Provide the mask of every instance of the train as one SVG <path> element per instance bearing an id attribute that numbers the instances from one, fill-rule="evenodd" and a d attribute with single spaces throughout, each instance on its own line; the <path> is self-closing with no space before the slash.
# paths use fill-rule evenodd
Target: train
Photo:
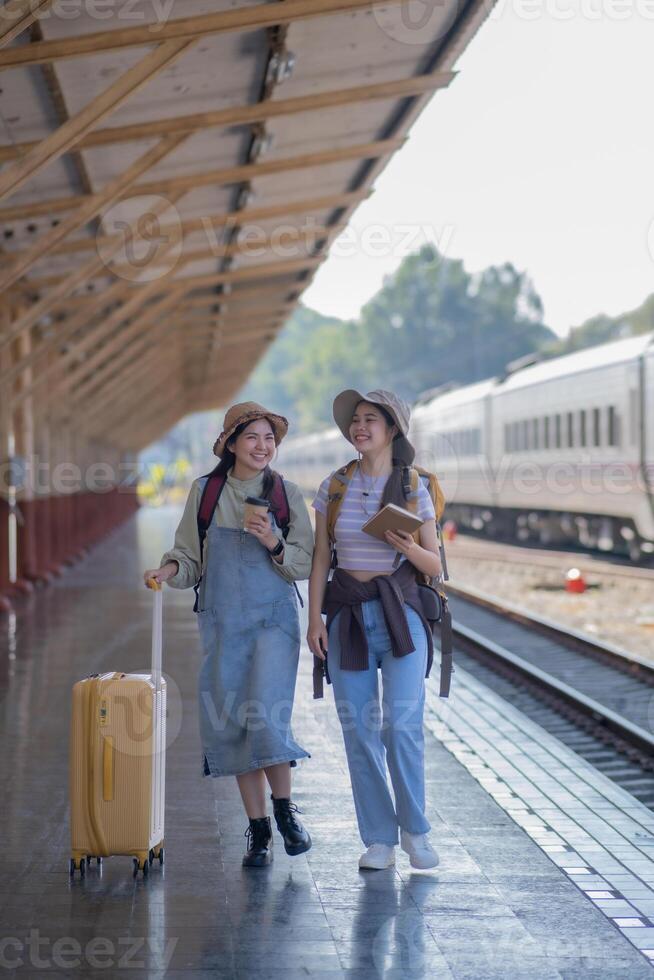
<path id="1" fill-rule="evenodd" d="M 444 520 L 453 520 L 459 528 L 499 540 L 514 540 L 546 546 L 577 547 L 624 555 L 637 562 L 654 557 L 654 333 L 620 339 L 553 358 L 532 354 L 508 364 L 501 375 L 471 384 L 448 383 L 424 393 L 412 407 L 410 437 L 416 449 L 416 464 L 437 474 L 447 499 Z M 353 457 L 355 452 L 336 427 L 308 435 L 289 438 L 281 444 L 276 466 L 310 495 L 326 475 Z"/>

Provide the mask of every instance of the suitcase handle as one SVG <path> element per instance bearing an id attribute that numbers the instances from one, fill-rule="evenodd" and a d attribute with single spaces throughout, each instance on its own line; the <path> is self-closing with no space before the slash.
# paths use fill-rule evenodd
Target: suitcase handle
<path id="1" fill-rule="evenodd" d="M 152 628 L 152 644 L 151 671 L 156 692 L 161 689 L 162 654 L 163 604 L 163 592 L 161 584 L 155 579 L 149 578 L 146 586 L 154 592 Z"/>

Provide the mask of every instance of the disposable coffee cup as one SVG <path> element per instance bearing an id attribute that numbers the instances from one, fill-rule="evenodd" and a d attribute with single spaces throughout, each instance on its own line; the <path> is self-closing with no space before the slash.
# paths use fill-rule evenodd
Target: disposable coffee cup
<path id="1" fill-rule="evenodd" d="M 268 513 L 270 505 L 266 499 L 249 496 L 245 498 L 244 507 L 244 525 L 253 517 L 257 515 L 265 515 Z"/>

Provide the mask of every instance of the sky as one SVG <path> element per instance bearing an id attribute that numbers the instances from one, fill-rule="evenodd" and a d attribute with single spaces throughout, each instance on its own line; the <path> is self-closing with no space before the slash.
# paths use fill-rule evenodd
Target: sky
<path id="1" fill-rule="evenodd" d="M 508 260 L 530 276 L 544 304 L 544 322 L 560 335 L 597 313 L 618 314 L 638 306 L 654 289 L 654 129 L 652 125 L 654 86 L 654 0 L 501 0 L 455 65 L 458 74 L 447 89 L 437 92 L 410 131 L 409 139 L 377 180 L 374 194 L 354 213 L 347 239 L 335 242 L 329 256 L 302 297 L 305 304 L 329 316 L 354 317 L 406 254 L 433 240 L 448 257 L 461 259 L 470 273 Z"/>

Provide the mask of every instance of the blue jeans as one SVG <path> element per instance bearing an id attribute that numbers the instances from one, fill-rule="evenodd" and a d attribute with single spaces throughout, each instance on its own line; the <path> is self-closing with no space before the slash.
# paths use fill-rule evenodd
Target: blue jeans
<path id="1" fill-rule="evenodd" d="M 373 843 L 393 845 L 398 843 L 398 827 L 413 835 L 427 833 L 431 827 L 425 816 L 423 716 L 427 654 L 427 639 L 422 621 L 412 608 L 406 607 L 407 618 L 415 650 L 404 657 L 394 657 L 380 599 L 361 604 L 369 652 L 368 669 L 360 671 L 340 669 L 339 612 L 329 627 L 328 666 L 343 734 L 360 835 L 366 847 Z M 380 706 L 378 667 L 381 666 L 382 702 Z M 395 798 L 394 804 L 387 781 L 387 766 Z"/>

